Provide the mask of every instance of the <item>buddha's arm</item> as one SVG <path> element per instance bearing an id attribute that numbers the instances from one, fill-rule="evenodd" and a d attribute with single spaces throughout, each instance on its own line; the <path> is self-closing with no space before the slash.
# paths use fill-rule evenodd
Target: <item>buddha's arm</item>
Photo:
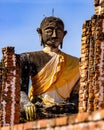
<path id="1" fill-rule="evenodd" d="M 21 107 L 20 111 L 21 119 L 20 117 L 20 122 L 25 122 L 27 120 L 33 120 L 35 117 L 34 113 L 35 114 L 36 112 L 35 107 L 30 101 L 28 97 L 28 92 L 29 82 L 30 68 L 28 56 L 28 54 L 24 53 L 26 54 L 22 54 L 20 55 L 21 59 L 20 62 L 21 60 L 21 92 L 20 96 L 21 94 L 20 103 L 20 109 Z"/>
<path id="2" fill-rule="evenodd" d="M 74 104 L 75 108 L 74 113 L 78 113 L 78 108 L 79 94 L 79 87 L 80 85 L 79 80 L 78 80 L 74 87 L 73 91 L 71 93 L 70 97 L 69 102 Z"/>
<path id="3" fill-rule="evenodd" d="M 21 59 L 21 91 L 24 91 L 27 95 L 28 93 L 29 79 L 29 74 L 30 70 L 29 63 L 28 59 L 27 54 L 22 54 L 20 55 Z"/>

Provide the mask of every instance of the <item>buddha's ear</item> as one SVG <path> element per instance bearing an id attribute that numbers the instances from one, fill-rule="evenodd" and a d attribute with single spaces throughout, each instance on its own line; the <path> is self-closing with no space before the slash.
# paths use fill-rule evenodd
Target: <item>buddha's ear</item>
<path id="1" fill-rule="evenodd" d="M 63 40 L 60 45 L 61 50 L 63 46 Z M 63 39 L 64 37 L 67 33 L 66 29 L 64 32 L 64 34 Z"/>
<path id="2" fill-rule="evenodd" d="M 67 33 L 67 32 L 65 29 L 64 33 L 64 37 Z"/>
<path id="3" fill-rule="evenodd" d="M 39 35 L 40 43 L 42 47 L 43 42 L 42 37 L 42 32 L 41 28 L 37 28 L 37 31 Z"/>
<path id="4" fill-rule="evenodd" d="M 41 28 L 37 28 L 37 32 L 40 34 L 42 34 L 42 32 Z"/>

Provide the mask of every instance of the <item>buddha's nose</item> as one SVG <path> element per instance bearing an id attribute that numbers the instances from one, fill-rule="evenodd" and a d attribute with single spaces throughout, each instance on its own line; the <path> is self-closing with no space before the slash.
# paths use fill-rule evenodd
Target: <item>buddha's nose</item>
<path id="1" fill-rule="evenodd" d="M 57 36 L 56 31 L 54 28 L 53 32 L 52 37 L 56 37 Z"/>

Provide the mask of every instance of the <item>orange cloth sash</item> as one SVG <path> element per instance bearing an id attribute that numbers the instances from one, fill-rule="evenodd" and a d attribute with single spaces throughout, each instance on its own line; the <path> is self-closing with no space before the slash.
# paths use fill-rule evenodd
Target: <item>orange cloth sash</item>
<path id="1" fill-rule="evenodd" d="M 32 77 L 31 76 L 32 81 L 32 85 L 30 89 L 29 97 L 30 99 L 38 95 L 40 95 L 48 91 L 56 89 L 56 87 L 59 88 L 66 85 L 66 81 L 68 83 L 73 82 L 73 78 L 74 79 L 77 77 L 75 76 L 79 74 L 79 59 L 75 57 L 68 55 L 62 52 L 58 53 L 60 54 L 55 54 L 52 58 L 45 66 L 36 76 Z M 80 77 L 78 76 L 77 76 L 78 78 Z"/>

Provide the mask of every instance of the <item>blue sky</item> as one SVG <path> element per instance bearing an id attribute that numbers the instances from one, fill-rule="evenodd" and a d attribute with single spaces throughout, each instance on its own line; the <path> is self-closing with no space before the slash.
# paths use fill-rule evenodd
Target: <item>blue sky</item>
<path id="1" fill-rule="evenodd" d="M 85 20 L 89 20 L 95 14 L 94 10 L 94 6 L 93 4 L 94 0 L 0 0 L 0 60 L 2 56 L 1 50 L 3 47 L 10 46 L 14 46 L 15 48 L 15 52 L 18 54 L 24 52 L 41 50 L 43 47 L 40 46 L 40 43 L 37 31 L 36 30 L 40 25 L 40 23 L 45 16 L 51 16 L 52 14 L 52 10 L 54 7 L 54 16 L 59 17 L 64 21 L 65 26 L 65 30 L 69 31 L 68 32 L 64 39 L 63 45 L 63 49 L 62 50 L 67 53 L 75 56 L 80 57 L 81 39 L 82 29 L 82 25 Z"/>

